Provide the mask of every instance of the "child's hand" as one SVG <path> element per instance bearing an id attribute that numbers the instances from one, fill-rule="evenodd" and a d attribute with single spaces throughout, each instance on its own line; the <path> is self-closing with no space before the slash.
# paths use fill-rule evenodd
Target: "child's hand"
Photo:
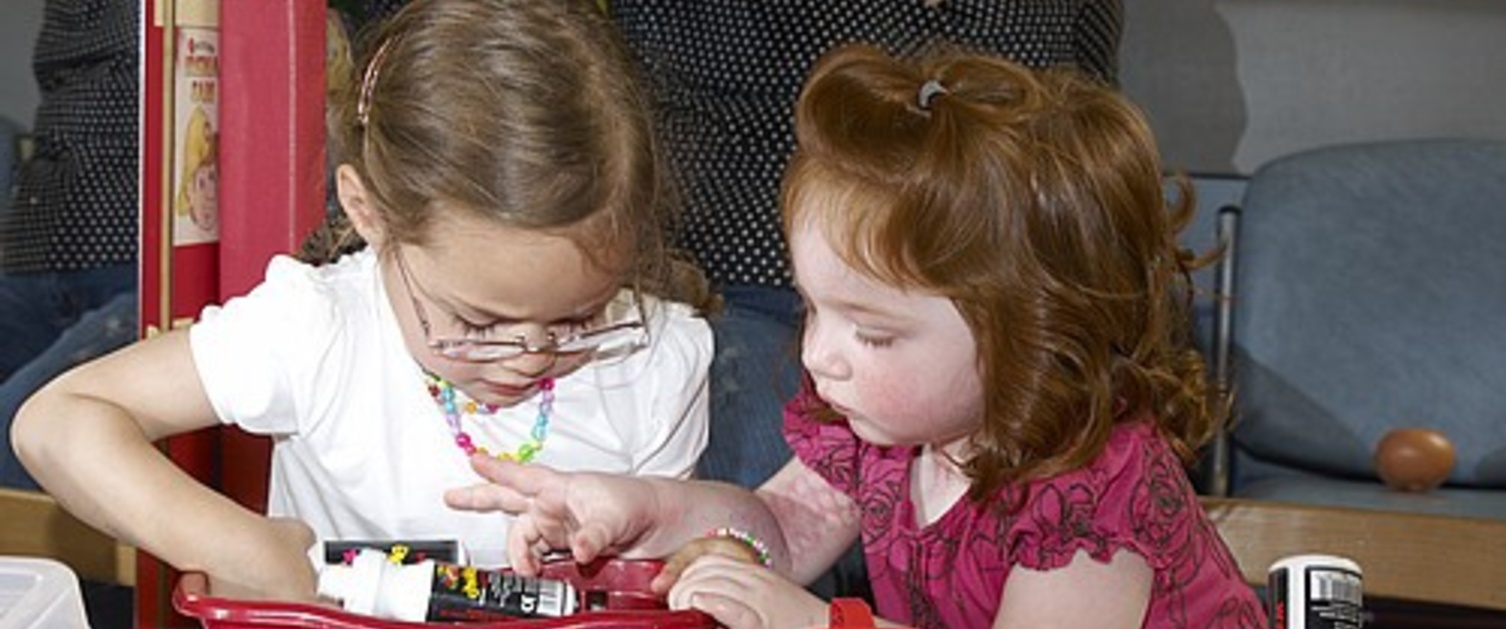
<path id="1" fill-rule="evenodd" d="M 663 568 L 650 584 L 650 590 L 656 594 L 662 594 L 670 590 L 679 579 L 683 571 L 701 557 L 712 555 L 720 556 L 749 563 L 753 566 L 762 566 L 760 559 L 755 551 L 746 543 L 725 537 L 704 537 L 687 543 L 666 561 Z"/>
<path id="2" fill-rule="evenodd" d="M 811 594 L 803 587 L 762 566 L 746 561 L 746 557 L 730 558 L 716 550 L 697 559 L 679 575 L 679 580 L 670 591 L 668 601 L 671 609 L 695 608 L 714 616 L 720 624 L 732 629 L 811 627 L 827 626 L 828 618 L 828 604 Z"/>
<path id="3" fill-rule="evenodd" d="M 541 465 L 522 465 L 483 455 L 471 457 L 472 468 L 492 483 L 450 490 L 445 495 L 446 503 L 453 508 L 474 511 L 503 511 L 517 516 L 508 534 L 508 555 L 513 568 L 521 575 L 533 576 L 540 572 L 543 554 L 555 549 L 568 549 L 578 563 L 587 563 L 602 554 L 627 553 L 652 526 L 654 493 L 644 481 L 629 477 L 588 473 L 561 473 Z"/>
<path id="4" fill-rule="evenodd" d="M 254 530 L 238 532 L 254 542 L 243 555 L 242 559 L 222 568 L 211 568 L 208 573 L 210 592 L 215 596 L 247 600 L 271 600 L 305 602 L 316 602 L 317 575 L 307 553 L 317 538 L 312 530 L 301 521 L 287 518 L 257 518 Z"/>

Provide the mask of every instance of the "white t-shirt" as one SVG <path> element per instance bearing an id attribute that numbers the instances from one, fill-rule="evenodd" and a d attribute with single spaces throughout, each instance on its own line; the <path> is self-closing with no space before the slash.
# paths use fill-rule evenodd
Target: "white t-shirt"
<path id="1" fill-rule="evenodd" d="M 193 356 L 207 396 L 222 422 L 274 438 L 268 513 L 302 519 L 323 539 L 460 539 L 478 566 L 504 566 L 508 515 L 454 511 L 443 504 L 443 491 L 481 482 L 453 440 L 443 414 L 427 390 L 423 371 L 404 346 L 397 321 L 383 289 L 376 257 L 369 249 L 317 268 L 280 255 L 269 263 L 264 282 L 248 294 L 208 308 L 189 332 Z M 557 381 L 547 439 L 534 461 L 554 468 L 689 478 L 708 437 L 708 372 L 714 344 L 709 326 L 684 305 L 648 299 L 650 345 L 618 361 L 589 364 Z M 493 452 L 514 452 L 534 427 L 538 396 L 489 416 L 465 417 L 463 426 L 476 443 Z"/>

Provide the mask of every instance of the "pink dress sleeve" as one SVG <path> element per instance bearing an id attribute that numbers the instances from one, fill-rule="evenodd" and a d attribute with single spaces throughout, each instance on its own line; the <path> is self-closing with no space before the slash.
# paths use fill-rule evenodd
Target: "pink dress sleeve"
<path id="1" fill-rule="evenodd" d="M 1227 627 L 1264 626 L 1263 613 L 1212 522 L 1207 517 L 1179 460 L 1148 423 L 1140 422 L 1118 426 L 1103 453 L 1085 468 L 1030 484 L 1028 500 L 1005 534 L 1009 564 L 1046 571 L 1067 565 L 1079 550 L 1100 561 L 1106 561 L 1122 549 L 1141 556 L 1155 572 L 1151 603 L 1145 627 L 1180 627 L 1178 620 L 1193 618 L 1213 619 L 1206 626 Z"/>
<path id="2" fill-rule="evenodd" d="M 1155 435 L 1150 424 L 1128 424 L 1115 430 L 1102 454 L 1084 468 L 1029 484 L 1027 502 L 1007 537 L 1012 563 L 1042 571 L 1065 566 L 1080 549 L 1099 561 L 1108 561 L 1117 550 L 1126 549 L 1141 555 L 1158 571 L 1168 566 L 1172 549 L 1193 539 L 1197 518 L 1188 516 L 1201 512 L 1180 463 Z"/>

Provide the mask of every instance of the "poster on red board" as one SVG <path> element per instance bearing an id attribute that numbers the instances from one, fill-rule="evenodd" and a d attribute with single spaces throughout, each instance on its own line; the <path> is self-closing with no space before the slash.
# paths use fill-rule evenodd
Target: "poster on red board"
<path id="1" fill-rule="evenodd" d="M 218 76 L 220 40 L 216 11 L 203 8 L 186 20 L 180 19 L 176 30 L 173 93 L 173 128 L 174 147 L 171 189 L 173 214 L 172 242 L 175 247 L 219 241 L 218 178 L 217 150 L 219 129 Z"/>

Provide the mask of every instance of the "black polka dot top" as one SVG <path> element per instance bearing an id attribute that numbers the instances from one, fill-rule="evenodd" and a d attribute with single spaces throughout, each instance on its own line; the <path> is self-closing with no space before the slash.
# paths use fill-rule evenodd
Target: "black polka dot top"
<path id="1" fill-rule="evenodd" d="M 822 53 L 839 43 L 867 42 L 897 53 L 912 52 L 937 40 L 989 50 L 1030 66 L 1074 65 L 1113 83 L 1122 18 L 1121 0 L 945 0 L 932 7 L 922 0 L 610 0 L 610 11 L 638 55 L 656 95 L 659 121 L 685 201 L 686 223 L 681 244 L 697 256 L 711 278 L 721 285 L 789 286 L 790 278 L 777 210 L 778 181 L 793 147 L 793 107 L 807 70 Z"/>
<path id="2" fill-rule="evenodd" d="M 32 130 L 35 142 L 32 157 L 17 174 L 17 188 L 0 231 L 0 252 L 6 272 L 67 271 L 136 262 L 138 214 L 138 17 L 142 2 L 113 0 L 60 0 L 46 2 L 41 31 L 34 49 L 33 68 L 41 98 Z"/>

